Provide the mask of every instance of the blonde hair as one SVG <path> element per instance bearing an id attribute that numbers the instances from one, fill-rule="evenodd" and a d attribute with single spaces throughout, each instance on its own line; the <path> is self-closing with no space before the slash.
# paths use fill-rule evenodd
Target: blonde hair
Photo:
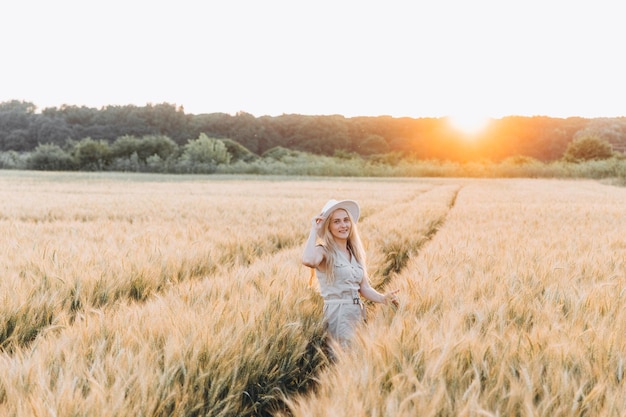
<path id="1" fill-rule="evenodd" d="M 324 232 L 319 242 L 325 250 L 325 258 L 324 262 L 326 270 L 326 274 L 329 282 L 331 283 L 335 281 L 334 264 L 339 252 L 337 246 L 330 230 L 330 222 L 333 212 L 328 215 L 324 221 L 323 228 Z M 347 248 L 353 255 L 357 261 L 362 266 L 364 273 L 364 279 L 368 278 L 366 264 L 367 264 L 366 253 L 359 234 L 357 225 L 349 211 L 341 208 L 335 210 L 344 210 L 350 218 L 351 225 L 347 243 Z M 311 274 L 311 281 L 314 276 L 314 268 Z"/>

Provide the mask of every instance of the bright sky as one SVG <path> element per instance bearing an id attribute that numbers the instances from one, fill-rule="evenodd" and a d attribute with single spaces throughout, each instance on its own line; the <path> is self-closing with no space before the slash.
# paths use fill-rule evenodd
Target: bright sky
<path id="1" fill-rule="evenodd" d="M 167 103 L 185 106 L 185 113 L 247 112 L 256 116 L 288 114 L 340 114 L 347 116 L 441 117 L 450 115 L 472 119 L 486 116 L 498 118 L 509 115 L 568 117 L 613 117 L 626 115 L 626 60 L 623 55 L 626 26 L 620 0 L 514 0 L 378 0 L 321 0 L 311 1 L 287 0 L 150 0 L 26 0 L 4 2 L 0 12 L 0 34 L 2 41 L 0 72 L 0 101 L 27 100 L 42 108 L 64 104 L 93 106 Z"/>

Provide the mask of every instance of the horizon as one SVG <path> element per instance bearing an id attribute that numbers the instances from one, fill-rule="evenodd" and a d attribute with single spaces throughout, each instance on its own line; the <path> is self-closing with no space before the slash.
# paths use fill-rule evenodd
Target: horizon
<path id="1" fill-rule="evenodd" d="M 35 108 L 35 113 L 40 115 L 43 110 L 54 108 L 59 109 L 66 107 L 75 107 L 80 108 L 84 107 L 90 109 L 100 111 L 109 107 L 146 107 L 164 105 L 172 106 L 177 109 L 182 108 L 186 115 L 221 114 L 226 114 L 234 117 L 240 113 L 250 114 L 256 118 L 267 117 L 278 117 L 286 115 L 311 116 L 312 117 L 318 116 L 322 117 L 339 116 L 346 118 L 377 117 L 381 117 L 423 119 L 451 119 L 455 117 L 454 115 L 443 115 L 433 116 L 425 115 L 421 116 L 405 115 L 395 115 L 386 113 L 376 114 L 358 114 L 320 113 L 310 114 L 290 112 L 284 112 L 277 114 L 254 114 L 244 109 L 234 112 L 221 111 L 203 112 L 190 112 L 185 104 L 166 102 L 147 102 L 142 104 L 132 103 L 121 103 L 98 105 L 93 105 L 66 103 L 58 105 L 42 106 L 37 103 L 30 100 L 20 99 L 7 99 L 0 101 L 0 104 L 10 103 L 11 101 L 34 104 Z M 626 111 L 624 115 L 608 116 L 599 115 L 597 116 L 589 116 L 573 115 L 565 116 L 545 114 L 507 114 L 497 117 L 485 117 L 486 120 L 497 120 L 505 118 L 514 117 L 527 118 L 542 117 L 558 119 L 578 118 L 587 119 L 603 119 L 626 118 Z"/>

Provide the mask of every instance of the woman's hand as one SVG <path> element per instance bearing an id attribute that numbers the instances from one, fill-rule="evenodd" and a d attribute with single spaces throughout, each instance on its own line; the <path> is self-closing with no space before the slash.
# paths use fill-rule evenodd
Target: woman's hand
<path id="1" fill-rule="evenodd" d="M 368 300 L 378 303 L 381 303 L 387 305 L 391 304 L 397 307 L 399 304 L 398 298 L 396 294 L 401 290 L 397 289 L 388 293 L 384 294 L 375 290 L 369 283 L 369 279 L 364 278 L 361 282 L 359 290 L 360 294 Z"/>
<path id="2" fill-rule="evenodd" d="M 312 228 L 317 234 L 322 229 L 324 222 L 325 219 L 324 218 L 320 216 L 317 216 L 313 218 L 311 222 L 312 224 Z"/>
<path id="3" fill-rule="evenodd" d="M 401 290 L 398 289 L 385 294 L 384 295 L 384 304 L 388 305 L 391 304 L 396 307 L 398 307 L 399 303 L 398 298 L 396 294 Z"/>

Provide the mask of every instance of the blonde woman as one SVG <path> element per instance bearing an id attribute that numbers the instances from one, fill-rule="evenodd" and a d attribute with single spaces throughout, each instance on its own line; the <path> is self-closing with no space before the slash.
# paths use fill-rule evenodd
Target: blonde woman
<path id="1" fill-rule="evenodd" d="M 363 307 L 361 297 L 377 303 L 397 304 L 397 290 L 383 295 L 370 286 L 366 265 L 366 255 L 356 226 L 360 213 L 359 205 L 354 200 L 329 200 L 324 206 L 320 214 L 312 219 L 312 227 L 303 252 L 302 263 L 307 266 L 316 270 L 324 303 L 324 317 L 328 331 L 332 338 L 344 346 L 348 344 L 358 326 L 363 320 Z"/>

